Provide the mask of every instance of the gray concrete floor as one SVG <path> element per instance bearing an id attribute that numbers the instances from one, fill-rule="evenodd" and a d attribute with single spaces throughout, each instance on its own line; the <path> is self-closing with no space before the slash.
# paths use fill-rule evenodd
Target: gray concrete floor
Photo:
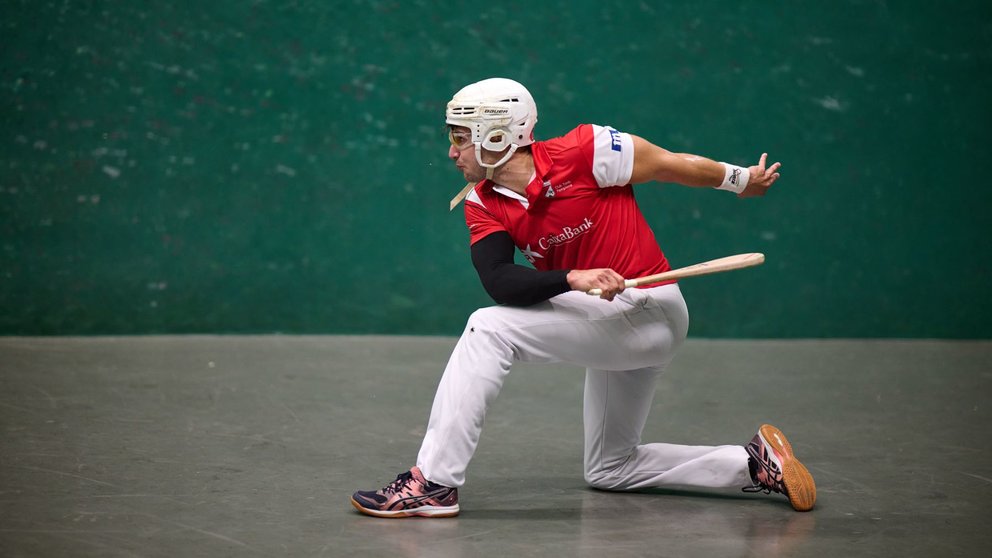
<path id="1" fill-rule="evenodd" d="M 492 411 L 460 498 L 462 516 L 450 520 L 381 520 L 358 515 L 347 502 L 351 491 L 378 488 L 414 463 L 438 377 L 455 339 L 399 337 L 189 336 L 101 338 L 0 338 L 0 555 L 5 556 L 566 556 L 987 556 L 992 550 L 989 501 L 992 496 L 992 453 L 989 448 L 992 342 L 808 341 L 689 341 L 661 382 L 644 440 L 706 444 L 745 443 L 764 420 L 781 427 L 818 481 L 819 498 L 814 512 L 795 513 L 782 496 L 664 492 L 628 494 L 604 493 L 585 488 L 581 471 L 582 371 L 566 366 L 516 366 Z"/>

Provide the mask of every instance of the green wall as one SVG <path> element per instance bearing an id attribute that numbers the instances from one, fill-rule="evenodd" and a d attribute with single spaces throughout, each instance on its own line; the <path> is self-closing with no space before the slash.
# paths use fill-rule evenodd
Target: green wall
<path id="1" fill-rule="evenodd" d="M 693 319 L 690 335 L 701 337 L 990 337 L 990 182 L 988 169 L 992 56 L 992 10 L 987 2 L 637 2 L 633 1 L 501 2 L 468 11 L 448 3 L 384 1 L 4 1 L 0 24 L 0 334 L 121 334 L 211 332 L 458 334 L 471 310 L 490 303 L 473 274 L 461 212 L 447 213 L 447 201 L 464 183 L 447 160 L 442 110 L 453 92 L 469 82 L 499 74 L 528 84 L 541 110 L 538 138 L 559 135 L 580 122 L 609 124 L 669 148 L 749 165 L 764 151 L 783 163 L 782 178 L 767 198 L 740 200 L 727 193 L 652 184 L 639 186 L 639 200 L 669 258 L 676 267 L 737 252 L 762 251 L 768 262 L 760 268 L 682 282 Z"/>

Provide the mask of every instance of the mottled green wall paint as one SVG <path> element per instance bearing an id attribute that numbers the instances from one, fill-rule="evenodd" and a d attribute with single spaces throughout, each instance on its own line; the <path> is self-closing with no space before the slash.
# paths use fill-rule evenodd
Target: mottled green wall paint
<path id="1" fill-rule="evenodd" d="M 989 144 L 992 55 L 992 8 L 985 2 L 634 2 L 501 2 L 471 10 L 432 2 L 104 2 L 7 0 L 0 18 L 0 334 L 77 334 L 191 332 L 457 334 L 471 310 L 490 303 L 471 268 L 462 214 L 447 212 L 447 201 L 464 183 L 447 161 L 442 124 L 444 103 L 463 84 L 497 74 L 528 84 L 541 109 L 538 137 L 558 136 L 581 122 L 609 124 L 669 148 L 742 164 L 753 163 L 763 150 L 784 163 L 781 181 L 765 199 L 738 200 L 728 193 L 650 184 L 638 187 L 639 201 L 673 265 L 680 266 L 737 252 L 764 251 L 764 267 L 683 282 L 692 317 L 690 335 L 709 337 L 990 337 Z"/>

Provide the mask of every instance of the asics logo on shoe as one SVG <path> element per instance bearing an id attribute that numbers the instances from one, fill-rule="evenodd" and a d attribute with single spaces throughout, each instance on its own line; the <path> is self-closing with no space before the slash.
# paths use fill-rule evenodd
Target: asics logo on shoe
<path id="1" fill-rule="evenodd" d="M 745 492 L 758 492 L 763 491 L 767 493 L 774 491 L 780 493 L 786 493 L 783 481 L 783 474 L 779 465 L 766 446 L 756 437 L 747 445 L 746 450 L 755 466 L 753 476 L 757 486 L 745 488 Z"/>
<path id="2" fill-rule="evenodd" d="M 430 504 L 429 500 L 435 499 L 441 500 L 450 494 L 450 489 L 442 489 L 431 493 L 422 495 L 411 495 L 398 499 L 389 505 L 388 509 L 407 508 L 412 508 Z"/>

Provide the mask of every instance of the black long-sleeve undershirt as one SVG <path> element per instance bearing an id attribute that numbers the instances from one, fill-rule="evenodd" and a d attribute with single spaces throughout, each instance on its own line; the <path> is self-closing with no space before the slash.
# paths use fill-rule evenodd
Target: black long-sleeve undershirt
<path id="1" fill-rule="evenodd" d="M 529 306 L 571 290 L 566 278 L 569 270 L 539 271 L 514 263 L 514 244 L 509 234 L 503 231 L 490 234 L 471 246 L 472 261 L 478 273 L 483 286 L 489 295 L 499 304 L 515 306 Z"/>

